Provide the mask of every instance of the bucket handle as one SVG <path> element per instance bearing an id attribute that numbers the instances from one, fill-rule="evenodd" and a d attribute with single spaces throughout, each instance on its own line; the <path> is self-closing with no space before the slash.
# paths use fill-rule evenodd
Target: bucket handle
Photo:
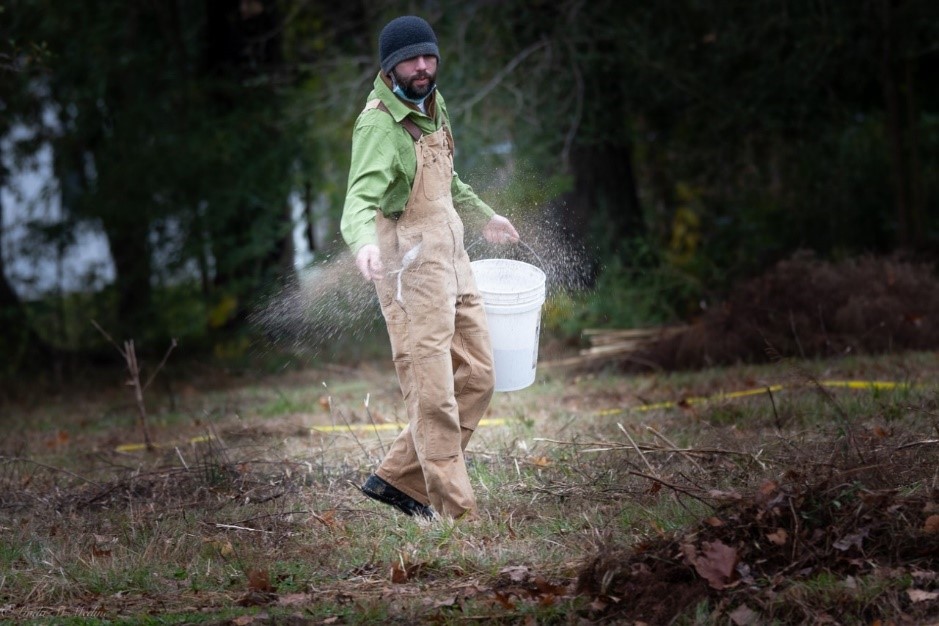
<path id="1" fill-rule="evenodd" d="M 526 243 L 520 239 L 515 244 L 523 246 L 537 261 L 539 266 L 542 271 L 545 271 L 545 264 L 537 253 Z M 465 247 L 467 253 L 477 245 L 485 240 L 481 238 L 478 238 Z"/>

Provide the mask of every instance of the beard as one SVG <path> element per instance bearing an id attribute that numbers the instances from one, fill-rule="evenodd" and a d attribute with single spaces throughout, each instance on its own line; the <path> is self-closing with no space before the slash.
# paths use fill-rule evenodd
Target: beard
<path id="1" fill-rule="evenodd" d="M 410 99 L 419 100 L 425 97 L 435 88 L 436 80 L 436 73 L 431 73 L 423 71 L 419 71 L 409 77 L 403 77 L 393 68 L 392 72 L 395 82 L 400 86 L 404 94 Z M 427 84 L 421 87 L 415 87 L 414 84 L 418 79 L 428 79 Z"/>

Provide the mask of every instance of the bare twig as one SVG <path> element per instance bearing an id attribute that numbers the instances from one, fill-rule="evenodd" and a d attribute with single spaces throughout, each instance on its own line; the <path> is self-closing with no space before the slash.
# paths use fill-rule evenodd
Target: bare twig
<path id="1" fill-rule="evenodd" d="M 916 447 L 930 445 L 935 445 L 939 444 L 939 439 L 934 440 L 926 440 L 907 443 L 897 447 L 896 450 L 901 450 Z"/>
<path id="2" fill-rule="evenodd" d="M 789 320 L 790 328 L 792 332 L 796 345 L 799 351 L 800 355 L 803 360 L 805 359 L 805 353 L 796 328 L 795 323 L 794 317 L 791 309 L 788 311 L 789 315 Z"/>
<path id="3" fill-rule="evenodd" d="M 189 468 L 189 467 L 182 454 L 178 447 L 175 447 L 175 450 L 180 460 L 188 472 Z"/>
<path id="4" fill-rule="evenodd" d="M 647 426 L 646 428 L 663 441 L 673 450 L 679 453 L 684 458 L 692 464 L 695 468 L 704 473 L 703 469 L 699 464 L 684 451 L 679 449 L 675 444 L 651 426 Z"/>
<path id="5" fill-rule="evenodd" d="M 91 322 L 100 333 L 123 355 L 123 353 L 121 349 L 114 340 L 95 320 L 91 320 Z"/>
<path id="6" fill-rule="evenodd" d="M 137 407 L 140 426 L 143 434 L 146 451 L 152 452 L 156 449 L 149 434 L 148 418 L 143 396 L 143 392 L 147 389 L 166 362 L 170 354 L 177 344 L 176 339 L 172 339 L 171 344 L 159 365 L 145 384 L 141 386 L 139 366 L 133 340 L 126 340 L 121 348 L 117 343 L 93 318 L 90 322 L 120 354 L 124 358 L 126 366 L 130 375 L 130 379 L 127 384 L 132 387 Z"/>
<path id="7" fill-rule="evenodd" d="M 133 387 L 134 394 L 137 405 L 140 425 L 143 434 L 145 446 L 148 451 L 154 451 L 155 447 L 149 433 L 147 413 L 143 398 L 143 389 L 140 382 L 140 372 L 138 364 L 133 340 L 128 340 L 124 342 L 124 349 L 122 353 L 125 359 L 130 376 L 130 379 L 127 384 Z"/>
<path id="8" fill-rule="evenodd" d="M 377 425 L 371 412 L 369 408 L 369 404 L 370 394 L 367 394 L 364 403 L 365 410 L 373 427 L 377 439 L 378 439 L 380 447 L 382 451 L 382 457 L 386 456 L 386 450 L 381 437 L 378 430 Z"/>
<path id="9" fill-rule="evenodd" d="M 778 413 L 774 397 L 772 391 L 771 387 L 767 386 L 766 389 L 768 395 L 773 409 L 775 423 L 778 430 L 782 430 L 782 422 Z"/>
<path id="10" fill-rule="evenodd" d="M 701 497 L 685 489 L 664 480 L 658 477 L 649 475 L 631 470 L 627 473 L 651 480 L 671 489 L 676 492 L 684 494 L 710 506 L 712 505 Z"/>
<path id="11" fill-rule="evenodd" d="M 617 426 L 622 431 L 645 464 L 651 473 L 655 475 L 657 473 L 633 439 L 621 424 L 618 423 Z"/>
<path id="12" fill-rule="evenodd" d="M 361 441 L 356 435 L 350 424 L 341 410 L 337 410 L 334 414 L 331 395 L 326 397 L 331 416 L 337 414 L 338 414 L 346 428 L 365 455 L 368 459 L 372 458 L 367 449 Z M 328 388 L 324 381 L 323 386 Z"/>
<path id="13" fill-rule="evenodd" d="M 153 381 L 156 376 L 166 363 L 171 352 L 177 345 L 177 340 L 173 338 L 163 358 L 157 367 L 148 379 L 146 383 L 143 387 L 144 392 L 148 388 Z"/>
<path id="14" fill-rule="evenodd" d="M 265 530 L 228 524 L 214 523 L 213 526 L 221 529 L 240 530 L 259 533 L 272 534 L 272 531 Z"/>

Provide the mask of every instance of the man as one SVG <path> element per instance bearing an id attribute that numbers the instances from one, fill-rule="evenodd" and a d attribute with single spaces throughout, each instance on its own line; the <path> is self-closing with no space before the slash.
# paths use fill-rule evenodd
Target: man
<path id="1" fill-rule="evenodd" d="M 405 401 L 409 423 L 394 442 L 376 472 L 360 487 L 367 496 L 395 507 L 409 515 L 475 519 L 476 503 L 462 453 L 490 402 L 494 385 L 493 362 L 485 314 L 464 246 L 463 223 L 457 212 L 483 220 L 482 234 L 489 242 L 517 242 L 520 236 L 509 220 L 494 213 L 453 170 L 454 144 L 445 102 L 435 87 L 440 56 L 436 36 L 427 21 L 415 16 L 403 16 L 390 21 L 379 34 L 380 71 L 353 131 L 350 175 L 340 230 L 364 278 L 374 282 L 389 335 L 399 383 Z"/>

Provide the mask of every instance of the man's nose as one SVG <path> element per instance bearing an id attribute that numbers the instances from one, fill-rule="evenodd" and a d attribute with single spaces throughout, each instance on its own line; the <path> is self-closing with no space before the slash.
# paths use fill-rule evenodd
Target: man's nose
<path id="1" fill-rule="evenodd" d="M 426 69 L 428 65 L 427 56 L 418 56 L 416 62 L 416 69 Z"/>

